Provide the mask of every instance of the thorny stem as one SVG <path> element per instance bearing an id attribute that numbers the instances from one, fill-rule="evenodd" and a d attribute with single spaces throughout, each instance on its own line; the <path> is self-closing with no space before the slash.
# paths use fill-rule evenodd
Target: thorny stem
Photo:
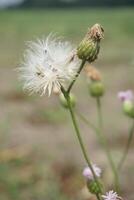
<path id="1" fill-rule="evenodd" d="M 61 85 L 61 90 L 63 94 L 67 101 L 68 105 L 68 106 L 70 113 L 74 128 L 75 128 L 75 130 L 80 146 L 84 157 L 94 177 L 95 182 L 96 180 L 97 185 L 101 192 L 101 190 L 100 185 L 97 177 L 92 166 L 92 164 L 88 156 L 87 157 L 87 153 L 84 145 L 83 140 L 81 136 L 80 132 L 76 119 L 75 115 L 70 102 L 70 98 L 67 90 L 66 92 L 65 90 Z M 96 194 L 97 199 L 100 200 L 101 200 L 101 197 L 100 196 Z"/>
<path id="2" fill-rule="evenodd" d="M 111 154 L 107 141 L 103 133 L 102 134 L 103 130 L 103 120 L 101 106 L 101 102 L 99 96 L 97 99 L 97 104 L 98 116 L 98 120 L 99 132 L 98 132 L 101 142 L 102 143 L 106 153 L 107 157 L 113 173 L 114 176 L 115 186 L 118 193 L 120 189 L 119 188 L 119 180 L 117 170 Z"/>
<path id="3" fill-rule="evenodd" d="M 86 62 L 85 60 L 82 60 L 81 64 L 78 70 L 76 75 L 70 84 L 67 90 L 67 92 L 68 94 L 71 90 L 76 80 L 84 66 Z"/>
<path id="4" fill-rule="evenodd" d="M 118 165 L 118 169 L 121 170 L 121 168 L 122 168 L 125 161 L 127 157 L 130 147 L 134 133 L 134 120 L 131 128 L 129 132 L 129 135 L 128 139 L 127 144 L 122 157 Z"/>

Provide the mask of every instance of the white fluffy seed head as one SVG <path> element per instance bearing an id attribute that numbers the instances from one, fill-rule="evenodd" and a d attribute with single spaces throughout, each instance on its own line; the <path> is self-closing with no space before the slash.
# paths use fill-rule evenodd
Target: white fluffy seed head
<path id="1" fill-rule="evenodd" d="M 73 79 L 77 72 L 79 65 L 79 61 L 75 54 L 75 53 L 70 43 L 61 41 L 59 38 L 55 38 L 53 35 L 49 35 L 46 39 L 38 40 L 35 42 L 28 42 L 28 48 L 25 52 L 24 56 L 24 60 L 19 68 L 20 75 L 20 79 L 24 82 L 24 89 L 28 90 L 31 93 L 39 93 L 40 95 L 44 95 L 47 91 L 49 96 L 53 91 L 56 87 L 58 91 L 60 88 L 61 83 L 64 87 L 66 83 L 66 82 L 70 81 Z"/>

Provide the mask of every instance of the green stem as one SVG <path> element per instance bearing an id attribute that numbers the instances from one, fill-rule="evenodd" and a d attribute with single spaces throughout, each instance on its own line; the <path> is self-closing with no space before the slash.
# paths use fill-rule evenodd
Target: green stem
<path id="1" fill-rule="evenodd" d="M 120 189 L 119 188 L 119 180 L 117 170 L 111 154 L 107 141 L 104 135 L 103 133 L 102 135 L 103 127 L 103 120 L 101 108 L 101 103 L 100 98 L 97 98 L 97 104 L 98 116 L 98 120 L 99 132 L 98 132 L 101 142 L 102 143 L 106 153 L 107 157 L 113 173 L 114 176 L 115 186 L 118 193 Z"/>
<path id="2" fill-rule="evenodd" d="M 84 116 L 79 112 L 80 111 L 75 110 L 76 113 L 82 121 L 89 125 L 89 127 L 93 129 L 94 131 L 98 133 L 99 129 L 98 131 L 97 127 L 95 127 L 95 125 L 91 122 Z M 98 134 L 97 133 L 97 135 L 98 135 Z"/>
<path id="3" fill-rule="evenodd" d="M 110 164 L 111 167 L 112 165 L 112 161 L 111 157 L 112 158 L 110 153 L 109 152 L 109 146 L 107 149 L 105 146 L 105 142 L 107 146 L 107 140 L 106 142 L 104 137 L 103 139 L 100 131 L 100 130 L 93 125 L 90 121 L 81 114 L 77 112 L 78 115 L 83 121 L 84 122 L 91 128 L 94 130 L 98 138 L 101 143 L 102 146 L 103 144 L 103 147 L 105 150 L 108 160 Z M 108 154 L 110 154 L 110 158 L 109 156 Z"/>
<path id="4" fill-rule="evenodd" d="M 69 93 L 73 86 L 76 80 L 84 66 L 86 62 L 85 60 L 82 60 L 81 64 L 79 68 L 75 77 L 70 84 L 67 90 L 67 93 Z"/>
<path id="5" fill-rule="evenodd" d="M 61 89 L 61 90 L 63 94 L 67 101 L 68 105 L 68 106 L 72 120 L 75 130 L 80 146 L 84 157 L 93 175 L 95 182 L 96 180 L 97 185 L 101 192 L 100 184 L 96 175 L 93 168 L 90 160 L 88 156 L 87 157 L 87 153 L 82 139 L 78 125 L 76 120 L 75 115 L 70 102 L 70 98 L 67 91 L 66 92 L 62 86 Z M 100 200 L 101 200 L 100 196 L 96 194 L 97 199 Z"/>
<path id="6" fill-rule="evenodd" d="M 121 170 L 121 168 L 122 168 L 125 161 L 127 157 L 130 147 L 134 133 L 134 120 L 131 128 L 129 132 L 129 135 L 128 139 L 127 144 L 122 157 L 118 165 L 118 169 Z"/>
<path id="7" fill-rule="evenodd" d="M 101 200 L 101 199 L 99 194 L 96 194 L 97 199 L 100 200 Z"/>
<path id="8" fill-rule="evenodd" d="M 99 97 L 95 100 L 97 100 L 97 104 L 98 118 L 98 126 L 101 131 L 103 128 L 103 120 L 101 108 L 101 102 Z"/>

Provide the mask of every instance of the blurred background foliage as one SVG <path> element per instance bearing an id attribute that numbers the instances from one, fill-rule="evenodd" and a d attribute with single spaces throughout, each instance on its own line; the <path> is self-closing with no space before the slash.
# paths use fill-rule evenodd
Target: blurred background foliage
<path id="1" fill-rule="evenodd" d="M 21 7 L 26 7 L 24 8 L 31 7 L 56 7 L 73 7 L 92 6 L 102 7 L 106 6 L 110 7 L 117 6 L 130 6 L 134 5 L 134 1 L 132 0 L 98 0 L 1 0 L 0 5 L 2 8 L 5 4 L 5 7 L 16 7 L 14 6 Z"/>
<path id="2" fill-rule="evenodd" d="M 87 6 L 129 6 L 134 5 L 134 1 L 132 0 L 100 0 L 102 1 L 98 0 L 44 0 L 46 1 L 42 0 L 28 0 L 23 3 L 24 6 L 34 7 L 36 6 L 41 7 L 39 6 L 51 7 L 71 7 L 78 6 L 76 7 Z"/>
<path id="3" fill-rule="evenodd" d="M 123 147 L 126 143 L 128 130 L 131 122 L 126 119 L 121 112 L 121 107 L 116 96 L 119 90 L 134 89 L 134 41 L 133 43 L 134 29 L 133 22 L 134 16 L 133 1 L 107 0 L 82 1 L 34 0 L 25 1 L 17 0 L 0 0 L 0 8 L 18 7 L 15 9 L 0 10 L 0 111 L 0 200 L 60 200 L 74 199 L 81 200 L 93 200 L 94 198 L 87 192 L 81 172 L 85 164 L 83 159 L 77 142 L 74 135 L 68 113 L 60 107 L 58 97 L 53 95 L 51 98 L 46 97 L 30 96 L 22 90 L 22 86 L 18 80 L 18 75 L 15 70 L 18 66 L 23 56 L 23 52 L 26 47 L 26 41 L 42 38 L 52 32 L 62 35 L 76 45 L 80 42 L 89 27 L 96 23 L 101 23 L 105 31 L 105 38 L 102 42 L 100 54 L 98 60 L 93 64 L 101 71 L 106 87 L 106 94 L 103 99 L 103 109 L 105 128 L 104 128 L 114 158 L 116 162 L 119 160 Z M 100 146 L 92 130 L 87 127 L 79 120 L 84 140 L 94 162 L 98 164 L 103 170 L 103 178 L 109 189 L 112 179 L 106 159 Z M 87 86 L 84 73 L 83 73 L 73 90 L 77 97 L 77 109 L 96 124 L 96 105 L 94 101 L 87 93 Z M 134 178 L 133 174 L 134 170 L 134 149 L 132 140 L 132 146 L 124 169 L 121 173 L 121 180 L 122 194 L 126 199 L 133 200 L 134 198 L 133 188 Z M 115 5 L 120 7 L 115 9 Z M 96 9 L 90 6 L 96 6 Z M 39 7 L 43 9 L 35 9 Z M 71 9 L 66 8 L 76 7 Z"/>

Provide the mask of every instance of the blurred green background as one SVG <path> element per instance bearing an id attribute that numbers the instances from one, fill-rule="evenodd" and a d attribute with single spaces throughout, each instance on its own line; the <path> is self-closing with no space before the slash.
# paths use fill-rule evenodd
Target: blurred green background
<path id="1" fill-rule="evenodd" d="M 22 86 L 18 80 L 18 76 L 16 70 L 23 55 L 26 41 L 33 40 L 47 36 L 51 32 L 55 32 L 76 45 L 80 42 L 89 27 L 96 23 L 100 23 L 104 27 L 105 33 L 105 38 L 102 42 L 100 54 L 98 59 L 94 64 L 100 71 L 103 77 L 106 89 L 106 93 L 102 101 L 105 128 L 104 128 L 114 158 L 116 162 L 119 160 L 128 135 L 128 129 L 132 122 L 127 119 L 121 112 L 121 106 L 117 96 L 118 90 L 134 89 L 134 27 L 133 23 L 134 15 L 134 8 L 94 8 L 82 7 L 84 8 L 62 9 L 37 9 L 1 10 L 0 13 L 0 200 L 50 200 L 69 199 L 92 200 L 93 198 L 86 190 L 85 183 L 81 174 L 85 164 L 67 111 L 60 107 L 57 96 L 48 97 L 30 96 L 22 90 Z M 105 156 L 92 130 L 79 120 L 79 122 L 84 140 L 93 162 L 97 163 L 103 170 L 103 178 L 108 187 L 113 179 Z M 85 81 L 85 75 L 83 72 L 72 92 L 77 96 L 77 109 L 95 123 L 97 123 L 96 106 L 96 102 L 88 95 L 87 84 Z M 119 172 L 121 177 L 120 179 L 122 190 L 122 194 L 126 199 L 133 200 L 134 196 L 133 188 L 134 178 L 134 159 L 133 155 L 134 151 L 133 144 L 123 171 Z"/>

